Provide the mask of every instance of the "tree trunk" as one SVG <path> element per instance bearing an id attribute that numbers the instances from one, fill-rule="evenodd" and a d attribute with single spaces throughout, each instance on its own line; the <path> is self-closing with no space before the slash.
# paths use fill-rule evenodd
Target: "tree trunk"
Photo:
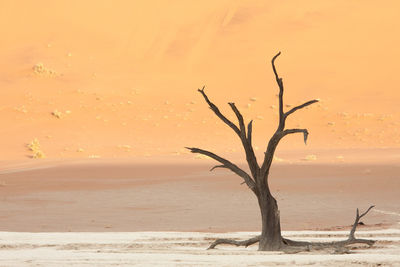
<path id="1" fill-rule="evenodd" d="M 262 229 L 261 238 L 259 244 L 259 251 L 276 251 L 281 249 L 283 245 L 283 240 L 281 234 L 280 220 L 280 216 L 277 203 L 274 197 L 269 192 L 258 195 L 258 200 L 260 208 L 262 221 Z"/>

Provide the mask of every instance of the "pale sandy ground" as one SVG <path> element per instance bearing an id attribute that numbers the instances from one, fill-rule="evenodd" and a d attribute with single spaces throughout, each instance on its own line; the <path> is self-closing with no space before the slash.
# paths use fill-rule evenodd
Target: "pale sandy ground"
<path id="1" fill-rule="evenodd" d="M 221 247 L 215 250 L 206 250 L 210 241 L 217 237 L 244 239 L 257 234 L 253 232 L 238 232 L 221 234 L 192 232 L 150 232 L 90 233 L 28 233 L 0 232 L 0 265 L 12 267 L 27 266 L 400 266 L 400 231 L 392 229 L 387 230 L 367 231 L 360 231 L 357 236 L 378 240 L 372 250 L 359 246 L 349 254 L 335 254 L 331 251 L 319 252 L 304 252 L 296 254 L 285 254 L 277 252 L 257 252 L 257 245 L 246 248 Z M 291 231 L 283 232 L 285 236 L 299 240 L 330 241 L 345 238 L 348 231 Z"/>

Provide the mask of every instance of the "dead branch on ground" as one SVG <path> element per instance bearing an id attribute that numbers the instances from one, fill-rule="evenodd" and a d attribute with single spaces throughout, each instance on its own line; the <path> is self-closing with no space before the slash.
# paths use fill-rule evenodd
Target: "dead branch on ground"
<path id="1" fill-rule="evenodd" d="M 360 215 L 357 207 L 356 213 L 356 217 L 349 234 L 348 238 L 344 240 L 328 242 L 319 242 L 297 241 L 285 238 L 283 240 L 286 246 L 282 250 L 289 253 L 295 253 L 304 251 L 319 250 L 327 248 L 334 248 L 336 253 L 341 251 L 344 253 L 348 251 L 345 248 L 345 247 L 352 244 L 365 244 L 371 247 L 375 242 L 374 240 L 364 239 L 360 239 L 355 237 L 355 233 L 356 229 L 359 224 L 361 218 L 365 216 L 374 206 L 372 204 L 365 212 Z M 229 245 L 242 246 L 247 247 L 256 243 L 260 241 L 261 235 L 245 240 L 239 241 L 228 239 L 218 239 L 211 244 L 207 249 L 214 249 L 218 245 L 225 244 Z M 293 247 L 297 247 L 299 249 L 293 249 Z"/>

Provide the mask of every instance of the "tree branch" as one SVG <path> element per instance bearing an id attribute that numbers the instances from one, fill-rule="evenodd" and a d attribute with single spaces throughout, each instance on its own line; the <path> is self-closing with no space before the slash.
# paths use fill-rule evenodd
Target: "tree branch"
<path id="1" fill-rule="evenodd" d="M 239 123 L 240 129 L 240 138 L 242 142 L 242 144 L 246 154 L 246 159 L 248 163 L 251 172 L 254 178 L 258 177 L 257 176 L 257 171 L 259 167 L 256 158 L 254 151 L 252 147 L 251 142 L 249 144 L 248 140 L 249 141 L 246 136 L 246 130 L 244 122 L 243 117 L 240 112 L 237 108 L 234 103 L 228 103 L 231 107 L 237 117 Z M 250 134 L 251 136 L 252 127 L 252 123 L 249 123 L 250 127 Z"/>
<path id="2" fill-rule="evenodd" d="M 226 124 L 235 131 L 236 134 L 240 136 L 240 131 L 236 125 L 228 119 L 219 111 L 218 107 L 211 102 L 208 97 L 204 92 L 205 86 L 202 87 L 204 88 L 198 90 L 203 96 L 205 100 L 208 104 L 211 110 Z"/>
<path id="3" fill-rule="evenodd" d="M 261 167 L 261 171 L 264 175 L 265 179 L 267 179 L 268 175 L 269 169 L 271 165 L 276 148 L 283 137 L 289 134 L 298 133 L 303 133 L 304 137 L 304 141 L 306 145 L 306 143 L 308 138 L 309 133 L 308 133 L 307 129 L 285 129 L 287 130 L 279 131 L 275 132 L 275 133 L 271 138 L 268 144 L 265 154 L 263 163 Z"/>
<path id="4" fill-rule="evenodd" d="M 256 177 L 257 171 L 259 167 L 252 147 L 248 142 L 246 136 L 246 130 L 244 122 L 243 117 L 240 112 L 237 108 L 234 103 L 228 103 L 234 112 L 238 120 L 240 129 L 232 122 L 228 119 L 221 113 L 216 105 L 211 102 L 207 96 L 204 91 L 204 85 L 203 88 L 197 90 L 201 93 L 211 109 L 213 110 L 216 115 L 230 127 L 234 130 L 241 140 L 243 146 L 246 153 L 246 158 L 248 162 L 250 170 L 253 176 Z"/>
<path id="5" fill-rule="evenodd" d="M 235 103 L 230 102 L 228 103 L 234 112 L 238 120 L 239 124 L 241 137 L 244 136 L 244 137 L 246 136 L 246 132 L 244 122 L 243 117 L 237 108 L 235 104 Z"/>
<path id="6" fill-rule="evenodd" d="M 252 119 L 249 123 L 247 129 L 248 127 L 247 132 L 247 139 L 250 146 L 252 146 L 252 124 L 253 120 Z"/>
<path id="7" fill-rule="evenodd" d="M 267 186 L 267 181 L 268 177 L 269 169 L 272 163 L 273 158 L 276 148 L 278 145 L 281 138 L 280 135 L 283 133 L 281 132 L 276 132 L 270 139 L 265 153 L 264 154 L 264 160 L 260 170 L 262 175 L 265 177 L 265 183 Z"/>
<path id="8" fill-rule="evenodd" d="M 261 236 L 257 236 L 247 240 L 239 241 L 228 239 L 218 239 L 211 244 L 207 249 L 214 249 L 217 245 L 224 244 L 228 244 L 238 246 L 243 246 L 247 247 L 260 241 Z"/>
<path id="9" fill-rule="evenodd" d="M 285 114 L 285 119 L 291 114 L 298 110 L 310 105 L 314 103 L 319 102 L 319 100 L 313 100 L 309 101 L 301 105 L 297 106 L 293 108 L 287 112 Z"/>
<path id="10" fill-rule="evenodd" d="M 289 134 L 298 133 L 303 133 L 304 137 L 304 142 L 306 145 L 308 137 L 309 133 L 308 133 L 307 129 L 287 129 L 283 131 L 280 137 L 280 139 Z"/>
<path id="11" fill-rule="evenodd" d="M 312 100 L 305 103 L 301 105 L 295 107 L 285 113 L 283 110 L 283 97 L 284 89 L 283 82 L 282 78 L 280 78 L 277 72 L 275 65 L 275 61 L 277 57 L 282 53 L 280 52 L 274 56 L 272 60 L 272 66 L 276 81 L 279 87 L 279 122 L 278 131 L 282 131 L 285 127 L 285 122 L 287 117 L 291 114 L 295 112 L 296 110 L 301 109 L 314 103 L 318 102 L 320 100 Z"/>
<path id="12" fill-rule="evenodd" d="M 282 78 L 280 78 L 277 72 L 275 65 L 275 61 L 281 53 L 281 51 L 272 58 L 272 66 L 276 81 L 279 87 L 279 123 L 278 128 L 274 134 L 271 138 L 268 144 L 265 154 L 263 163 L 261 167 L 261 172 L 265 178 L 267 180 L 270 167 L 272 163 L 273 156 L 278 145 L 281 139 L 288 134 L 297 133 L 303 132 L 304 136 L 304 141 L 306 144 L 308 137 L 308 131 L 305 129 L 291 129 L 285 130 L 285 123 L 288 116 L 296 111 L 312 104 L 318 102 L 318 100 L 312 100 L 291 109 L 288 112 L 284 113 L 283 108 L 283 96 L 284 88 Z"/>
<path id="13" fill-rule="evenodd" d="M 226 166 L 224 165 L 216 165 L 210 169 L 210 172 L 217 168 L 226 168 Z"/>
<path id="14" fill-rule="evenodd" d="M 359 215 L 359 209 L 357 208 L 356 212 L 356 216 L 355 221 L 350 232 L 349 236 L 349 240 L 354 239 L 355 239 L 354 233 L 355 233 L 357 225 L 359 224 L 359 220 L 368 213 L 371 209 L 375 207 L 374 205 L 371 205 L 363 214 Z"/>
<path id="15" fill-rule="evenodd" d="M 280 52 L 273 57 L 271 62 L 272 64 L 273 71 L 275 75 L 276 81 L 279 87 L 279 122 L 278 131 L 282 131 L 284 129 L 285 125 L 285 115 L 283 109 L 283 97 L 284 89 L 283 82 L 282 78 L 280 78 L 277 72 L 275 65 L 275 61 L 277 57 L 282 53 Z"/>
<path id="16" fill-rule="evenodd" d="M 255 193 L 255 184 L 254 180 L 250 177 L 250 175 L 236 165 L 225 159 L 211 152 L 197 148 L 193 148 L 187 147 L 186 148 L 191 151 L 189 152 L 201 154 L 209 157 L 223 164 L 224 167 L 229 169 L 236 174 L 241 177 L 242 177 L 245 182 L 250 189 Z"/>

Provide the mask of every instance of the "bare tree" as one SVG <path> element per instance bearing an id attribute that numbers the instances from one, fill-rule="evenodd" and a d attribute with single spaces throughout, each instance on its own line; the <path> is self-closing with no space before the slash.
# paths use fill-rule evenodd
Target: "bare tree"
<path id="1" fill-rule="evenodd" d="M 211 168 L 211 171 L 217 168 L 225 168 L 230 170 L 242 178 L 244 182 L 252 192 L 256 195 L 261 212 L 262 228 L 261 235 L 244 241 L 239 241 L 223 239 L 216 240 L 209 248 L 213 248 L 217 245 L 222 244 L 230 244 L 240 246 L 248 246 L 259 241 L 259 250 L 263 251 L 280 250 L 286 250 L 290 247 L 305 248 L 309 249 L 311 245 L 314 248 L 345 246 L 349 244 L 362 243 L 371 245 L 375 242 L 371 240 L 356 239 L 354 235 L 359 219 L 365 215 L 373 206 L 360 216 L 357 208 L 357 215 L 348 239 L 344 241 L 327 243 L 321 243 L 299 242 L 283 238 L 281 234 L 280 215 L 276 199 L 271 194 L 268 183 L 269 172 L 275 151 L 281 139 L 290 134 L 298 133 L 303 134 L 304 142 L 307 143 L 308 133 L 307 129 L 285 129 L 285 125 L 286 119 L 296 111 L 318 102 L 318 100 L 311 100 L 284 112 L 283 106 L 283 101 L 284 87 L 282 78 L 278 74 L 275 65 L 275 61 L 280 54 L 280 52 L 272 58 L 272 67 L 279 90 L 279 123 L 277 129 L 270 139 L 268 145 L 264 154 L 264 158 L 261 166 L 259 165 L 254 152 L 252 144 L 252 120 L 247 125 L 247 129 L 242 115 L 234 103 L 228 103 L 236 116 L 238 121 L 238 126 L 222 114 L 216 105 L 210 101 L 203 88 L 198 90 L 202 95 L 212 111 L 227 125 L 237 134 L 241 141 L 245 152 L 250 174 L 228 160 L 221 157 L 209 151 L 192 147 L 185 147 L 193 153 L 201 154 L 209 157 L 221 163 Z"/>

